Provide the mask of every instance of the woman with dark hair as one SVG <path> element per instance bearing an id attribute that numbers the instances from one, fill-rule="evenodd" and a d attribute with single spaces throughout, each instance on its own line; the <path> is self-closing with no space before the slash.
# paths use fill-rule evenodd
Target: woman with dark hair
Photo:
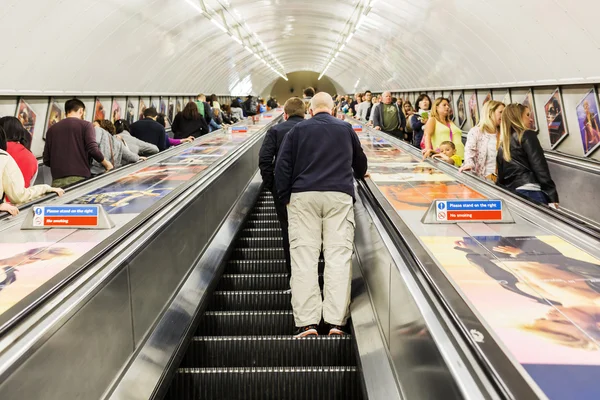
<path id="1" fill-rule="evenodd" d="M 243 120 L 244 118 L 244 112 L 241 103 L 238 99 L 234 99 L 231 104 L 231 113 L 233 118 L 237 119 L 238 122 Z"/>
<path id="2" fill-rule="evenodd" d="M 115 121 L 114 125 L 115 127 L 115 133 L 122 139 L 132 152 L 137 154 L 141 156 L 148 156 L 156 154 L 160 151 L 157 146 L 134 137 L 130 133 L 130 127 L 128 121 L 123 119 L 119 120 Z"/>
<path id="3" fill-rule="evenodd" d="M 221 107 L 219 101 L 218 103 L 218 98 L 215 93 L 210 96 L 210 100 L 209 102 L 210 106 L 214 109 L 220 109 Z"/>
<path id="4" fill-rule="evenodd" d="M 236 122 L 237 122 L 236 120 L 235 122 L 231 113 L 231 108 L 228 104 L 223 104 L 222 106 L 221 115 L 222 119 L 225 124 L 230 125 Z"/>
<path id="5" fill-rule="evenodd" d="M 190 143 L 195 139 L 194 136 L 191 136 L 184 138 L 179 139 L 173 138 L 167 135 L 168 143 L 168 147 L 175 146 L 177 146 L 183 143 Z M 166 122 L 165 118 L 166 118 L 164 114 L 158 114 L 156 121 L 164 127 L 166 128 Z"/>
<path id="6" fill-rule="evenodd" d="M 108 120 L 96 120 L 94 122 L 96 137 L 96 141 L 101 151 L 111 162 L 115 168 L 117 168 L 143 160 L 138 154 L 129 149 L 122 138 L 118 138 L 115 136 L 116 130 L 114 125 Z M 105 172 L 101 164 L 94 160 L 92 162 L 91 169 L 92 175 L 99 175 Z"/>
<path id="7" fill-rule="evenodd" d="M 426 94 L 420 94 L 417 99 L 415 104 L 415 108 L 418 108 L 418 112 L 414 113 L 410 119 L 413 132 L 413 145 L 418 148 L 421 148 L 421 144 L 424 134 L 424 128 L 429 118 L 432 103 L 430 97 Z"/>
<path id="8" fill-rule="evenodd" d="M 14 215 L 18 214 L 19 210 L 15 207 L 9 204 L 5 203 L 5 195 L 14 204 L 24 203 L 30 201 L 47 193 L 53 192 L 60 196 L 64 195 L 64 190 L 59 188 L 54 188 L 48 185 L 36 185 L 26 188 L 23 176 L 16 162 L 7 152 L 7 144 L 6 135 L 4 129 L 0 126 L 0 211 L 4 211 Z"/>
<path id="9" fill-rule="evenodd" d="M 6 137 L 6 150 L 16 162 L 23 175 L 26 189 L 34 183 L 38 172 L 38 163 L 36 157 L 30 152 L 31 138 L 30 133 L 26 130 L 17 118 L 8 116 L 0 118 L 0 125 L 4 130 Z"/>
<path id="10" fill-rule="evenodd" d="M 209 133 L 209 129 L 204 118 L 200 114 L 195 103 L 189 102 L 182 111 L 175 116 L 172 126 L 172 130 L 175 139 L 183 139 L 191 136 L 197 138 L 206 134 Z"/>

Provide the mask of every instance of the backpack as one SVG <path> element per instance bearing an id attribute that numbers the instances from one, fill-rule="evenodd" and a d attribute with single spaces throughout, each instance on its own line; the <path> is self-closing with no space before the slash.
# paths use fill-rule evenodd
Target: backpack
<path id="1" fill-rule="evenodd" d="M 254 97 L 251 99 L 249 99 L 245 101 L 246 109 L 247 114 L 251 115 L 255 115 L 257 112 L 258 103 L 256 98 Z"/>

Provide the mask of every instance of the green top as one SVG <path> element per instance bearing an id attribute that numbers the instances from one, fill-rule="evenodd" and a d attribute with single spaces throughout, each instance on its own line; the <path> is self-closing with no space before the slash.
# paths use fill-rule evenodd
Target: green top
<path id="1" fill-rule="evenodd" d="M 198 109 L 198 112 L 203 116 L 201 117 L 205 117 L 204 112 L 204 103 L 201 101 L 197 101 L 195 102 Z"/>
<path id="2" fill-rule="evenodd" d="M 383 113 L 382 130 L 386 132 L 390 132 L 398 129 L 399 125 L 399 121 L 397 107 L 393 104 L 386 104 L 380 103 L 383 107 Z"/>

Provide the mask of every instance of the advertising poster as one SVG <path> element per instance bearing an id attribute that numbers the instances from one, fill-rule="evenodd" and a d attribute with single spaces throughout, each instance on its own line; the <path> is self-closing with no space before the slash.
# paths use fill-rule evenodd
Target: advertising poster
<path id="1" fill-rule="evenodd" d="M 113 123 L 118 120 L 121 119 L 121 108 L 119 104 L 116 99 L 113 99 L 112 103 L 111 116 L 111 120 Z"/>
<path id="2" fill-rule="evenodd" d="M 140 120 L 144 118 L 144 113 L 147 108 L 143 99 L 140 98 L 138 113 L 139 118 L 137 119 Z"/>
<path id="3" fill-rule="evenodd" d="M 538 125 L 533 96 L 533 92 L 531 88 L 526 94 L 522 102 L 523 105 L 529 108 L 531 115 L 530 129 L 534 131 L 538 131 Z"/>
<path id="4" fill-rule="evenodd" d="M 150 105 L 151 109 L 152 107 L 156 109 L 158 113 L 159 106 L 158 108 L 157 99 L 155 98 L 151 98 L 150 101 Z"/>
<path id="5" fill-rule="evenodd" d="M 449 117 L 453 122 L 455 119 L 455 112 L 454 114 L 455 105 L 454 105 L 452 92 L 451 91 L 448 95 L 447 99 L 449 103 L 450 107 L 449 113 Z"/>
<path id="6" fill-rule="evenodd" d="M 167 115 L 167 107 L 166 100 L 163 98 L 161 98 L 160 102 L 159 113 L 162 114 Z"/>
<path id="7" fill-rule="evenodd" d="M 378 187 L 392 205 L 396 211 L 413 210 L 426 211 L 434 199 L 483 199 L 486 197 L 460 183 L 453 181 L 439 182 L 441 181 L 406 181 L 404 182 L 377 182 Z"/>
<path id="8" fill-rule="evenodd" d="M 484 105 L 491 100 L 492 100 L 492 93 L 490 92 L 489 91 L 484 99 L 482 104 Z"/>
<path id="9" fill-rule="evenodd" d="M 509 352 L 530 374 L 549 398 L 598 399 L 600 392 L 595 379 L 586 379 L 598 375 L 600 363 L 600 330 L 598 323 L 600 296 L 600 262 L 556 236 L 503 237 L 499 236 L 467 237 L 438 237 L 420 238 L 454 283 L 497 335 Z M 576 392 L 564 398 L 562 388 L 576 388 Z"/>
<path id="10" fill-rule="evenodd" d="M 466 110 L 464 98 L 464 93 L 460 93 L 457 99 L 457 103 L 456 108 L 457 112 L 458 126 L 462 129 L 465 123 L 467 118 L 466 114 Z"/>
<path id="11" fill-rule="evenodd" d="M 33 137 L 34 133 L 36 120 L 37 116 L 36 114 L 27 102 L 21 97 L 18 107 L 17 112 L 17 117 L 22 124 L 25 128 L 31 135 Z"/>
<path id="12" fill-rule="evenodd" d="M 588 92 L 577 106 L 576 109 L 580 133 L 582 140 L 584 155 L 589 156 L 600 144 L 600 122 L 598 112 L 598 104 L 596 94 L 594 88 Z"/>
<path id="13" fill-rule="evenodd" d="M 168 119 L 173 122 L 175 114 L 174 113 L 174 102 L 172 97 L 169 98 L 168 111 Z"/>
<path id="14" fill-rule="evenodd" d="M 181 99 L 178 98 L 176 102 L 176 113 L 174 114 L 177 114 L 181 112 L 183 108 L 182 107 L 182 103 Z"/>
<path id="15" fill-rule="evenodd" d="M 507 91 L 504 97 L 503 98 L 502 102 L 506 105 L 512 104 L 511 103 L 511 97 L 510 90 L 507 90 Z"/>
<path id="16" fill-rule="evenodd" d="M 566 127 L 566 122 L 564 116 L 561 96 L 559 87 L 557 88 L 546 103 L 544 107 L 547 125 L 548 127 L 550 142 L 553 150 L 568 134 Z"/>
<path id="17" fill-rule="evenodd" d="M 106 119 L 105 116 L 105 110 L 103 105 L 99 99 L 100 98 L 96 98 L 95 103 L 95 105 L 94 110 L 95 108 L 93 120 L 102 120 Z"/>
<path id="18" fill-rule="evenodd" d="M 131 100 L 128 99 L 127 102 L 127 107 L 126 111 L 125 118 L 129 124 L 132 124 L 134 122 L 135 112 L 134 106 Z"/>
<path id="19" fill-rule="evenodd" d="M 477 95 L 475 91 L 470 98 L 468 105 L 469 107 L 469 113 L 471 120 L 471 126 L 474 127 L 479 123 L 479 112 L 477 100 Z"/>
<path id="20" fill-rule="evenodd" d="M 63 119 L 64 113 L 58 102 L 51 98 L 50 102 L 47 121 L 46 122 L 46 131 L 51 127 Z"/>
<path id="21" fill-rule="evenodd" d="M 93 247 L 97 243 L 67 243 L 30 242 L 26 243 L 0 243 L 0 313 L 3 313 L 60 272 Z"/>

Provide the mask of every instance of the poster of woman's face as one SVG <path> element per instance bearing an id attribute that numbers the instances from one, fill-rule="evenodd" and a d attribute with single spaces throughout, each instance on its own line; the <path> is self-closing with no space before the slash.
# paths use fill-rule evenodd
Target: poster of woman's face
<path id="1" fill-rule="evenodd" d="M 450 107 L 449 112 L 449 116 L 450 120 L 454 121 L 455 120 L 454 105 L 453 99 L 452 92 L 450 92 L 447 97 Z"/>
<path id="2" fill-rule="evenodd" d="M 36 118 L 36 114 L 30 106 L 25 100 L 21 98 L 19 102 L 17 113 L 17 117 L 24 127 L 30 133 L 32 138 L 33 138 L 35 126 Z"/>
<path id="3" fill-rule="evenodd" d="M 464 125 L 466 121 L 466 112 L 464 98 L 464 94 L 462 93 L 458 96 L 457 103 L 457 110 L 458 124 L 461 129 Z"/>
<path id="4" fill-rule="evenodd" d="M 560 90 L 557 88 L 546 103 L 545 106 L 545 113 L 549 134 L 550 142 L 553 150 L 568 134 L 566 127 L 566 122 L 564 116 Z"/>
<path id="5" fill-rule="evenodd" d="M 522 104 L 530 109 L 531 117 L 530 130 L 537 131 L 538 129 L 538 124 L 535 110 L 535 106 L 533 98 L 533 93 L 531 88 L 524 97 Z"/>
<path id="6" fill-rule="evenodd" d="M 598 104 L 595 90 L 593 89 L 588 92 L 577 106 L 576 110 L 582 143 L 585 156 L 589 156 L 600 144 L 600 122 L 598 112 Z"/>
<path id="7" fill-rule="evenodd" d="M 111 116 L 111 120 L 113 123 L 118 120 L 121 119 L 121 108 L 116 99 L 113 99 L 112 105 Z"/>
<path id="8" fill-rule="evenodd" d="M 105 116 L 105 112 L 104 107 L 100 100 L 96 97 L 95 105 L 95 109 L 94 116 L 93 120 L 102 120 L 106 119 Z"/>
<path id="9" fill-rule="evenodd" d="M 477 96 L 476 92 L 474 92 L 471 97 L 469 101 L 469 114 L 471 119 L 471 123 L 473 127 L 477 125 L 479 121 L 479 113 L 477 100 Z"/>
<path id="10" fill-rule="evenodd" d="M 133 102 L 132 104 L 131 100 L 128 100 L 127 103 L 127 109 L 125 118 L 129 124 L 132 124 L 134 121 L 134 116 L 135 112 Z"/>
<path id="11" fill-rule="evenodd" d="M 489 91 L 484 99 L 482 104 L 484 105 L 491 100 L 492 100 L 492 93 L 490 92 Z"/>
<path id="12" fill-rule="evenodd" d="M 145 102 L 141 99 L 140 98 L 139 109 L 139 118 L 140 120 L 144 118 L 144 113 L 147 107 L 146 108 Z"/>

